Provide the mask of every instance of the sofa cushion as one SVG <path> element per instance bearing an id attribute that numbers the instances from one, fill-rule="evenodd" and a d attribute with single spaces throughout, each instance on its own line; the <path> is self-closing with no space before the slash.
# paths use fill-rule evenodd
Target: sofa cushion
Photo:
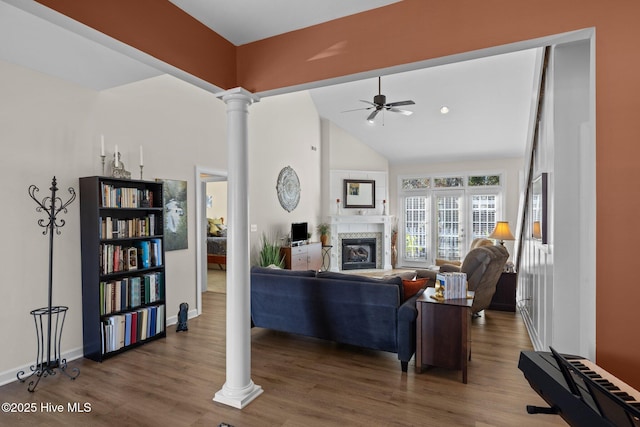
<path id="1" fill-rule="evenodd" d="M 262 274 L 267 274 L 280 275 L 300 277 L 314 277 L 316 274 L 315 270 L 289 270 L 285 269 L 264 267 L 256 266 L 251 266 L 251 273 Z"/>
<path id="2" fill-rule="evenodd" d="M 326 278 L 346 281 L 350 281 L 372 283 L 393 284 L 399 287 L 400 301 L 404 301 L 404 292 L 402 284 L 402 278 L 398 276 L 391 276 L 383 278 L 378 278 L 353 274 L 348 274 L 336 272 L 325 271 L 321 271 L 316 274 L 317 278 Z"/>
<path id="3" fill-rule="evenodd" d="M 428 278 L 420 278 L 412 280 L 403 280 L 404 300 L 405 301 L 414 295 L 416 295 L 418 292 L 426 287 L 428 282 Z"/>
<path id="4" fill-rule="evenodd" d="M 410 270 L 408 271 L 404 271 L 387 275 L 386 275 L 382 278 L 387 279 L 393 277 L 400 277 L 404 280 L 411 280 L 415 279 L 417 274 L 416 270 Z"/>

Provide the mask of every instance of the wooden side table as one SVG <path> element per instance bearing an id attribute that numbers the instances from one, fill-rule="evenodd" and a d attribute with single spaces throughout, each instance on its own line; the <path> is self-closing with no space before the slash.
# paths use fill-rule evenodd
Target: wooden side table
<path id="1" fill-rule="evenodd" d="M 496 290 L 488 309 L 495 310 L 515 312 L 516 310 L 516 299 L 517 277 L 516 273 L 503 272 L 500 277 L 496 286 Z"/>
<path id="2" fill-rule="evenodd" d="M 435 288 L 430 287 L 415 301 L 418 313 L 416 324 L 416 372 L 421 373 L 426 366 L 435 366 L 462 370 L 462 382 L 467 384 L 467 367 L 470 356 L 470 329 L 472 298 L 446 300 L 439 302 L 432 298 L 435 293 Z M 469 296 L 473 297 L 473 292 L 469 292 Z"/>

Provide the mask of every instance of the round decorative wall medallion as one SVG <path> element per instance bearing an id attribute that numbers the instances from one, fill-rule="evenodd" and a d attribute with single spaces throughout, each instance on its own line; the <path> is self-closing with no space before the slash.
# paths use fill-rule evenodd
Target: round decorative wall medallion
<path id="1" fill-rule="evenodd" d="M 278 198 L 281 205 L 286 211 L 291 212 L 297 207 L 300 197 L 300 185 L 298 177 L 295 171 L 289 166 L 287 166 L 280 171 L 277 182 L 277 187 Z"/>

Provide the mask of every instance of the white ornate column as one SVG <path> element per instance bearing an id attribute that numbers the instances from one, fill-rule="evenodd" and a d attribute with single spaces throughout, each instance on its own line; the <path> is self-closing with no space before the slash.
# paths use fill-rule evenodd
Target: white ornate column
<path id="1" fill-rule="evenodd" d="M 259 100 L 256 96 L 241 88 L 235 88 L 216 95 L 227 104 L 228 190 L 228 208 L 229 226 L 227 239 L 226 308 L 226 381 L 222 389 L 215 393 L 214 401 L 241 409 L 247 405 L 263 392 L 261 387 L 253 383 L 251 376 L 250 272 L 249 267 L 250 250 L 249 245 L 248 180 L 248 105 Z"/>

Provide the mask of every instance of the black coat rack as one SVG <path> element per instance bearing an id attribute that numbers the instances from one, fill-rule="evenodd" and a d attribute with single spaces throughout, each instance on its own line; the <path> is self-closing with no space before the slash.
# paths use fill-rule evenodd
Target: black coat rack
<path id="1" fill-rule="evenodd" d="M 36 197 L 36 193 L 40 190 L 34 185 L 30 185 L 28 191 L 29 195 L 37 204 L 36 212 L 46 212 L 47 218 L 38 220 L 38 225 L 44 228 L 43 235 L 49 234 L 49 257 L 48 306 L 30 311 L 34 319 L 37 338 L 37 352 L 36 363 L 30 367 L 31 373 L 27 374 L 23 371 L 18 372 L 17 377 L 23 383 L 29 378 L 36 376 L 29 383 L 28 390 L 33 393 L 41 378 L 50 375 L 55 375 L 56 368 L 73 380 L 79 376 L 80 372 L 78 368 L 73 368 L 70 373 L 66 371 L 67 365 L 66 359 L 60 357 L 62 332 L 68 306 L 52 306 L 53 264 L 53 240 L 54 234 L 61 234 L 60 230 L 65 224 L 65 220 L 56 218 L 60 212 L 67 213 L 67 207 L 76 199 L 76 194 L 73 188 L 69 188 L 70 198 L 64 203 L 60 197 L 56 196 L 57 188 L 55 175 L 50 186 L 51 196 L 46 196 L 40 202 Z"/>

